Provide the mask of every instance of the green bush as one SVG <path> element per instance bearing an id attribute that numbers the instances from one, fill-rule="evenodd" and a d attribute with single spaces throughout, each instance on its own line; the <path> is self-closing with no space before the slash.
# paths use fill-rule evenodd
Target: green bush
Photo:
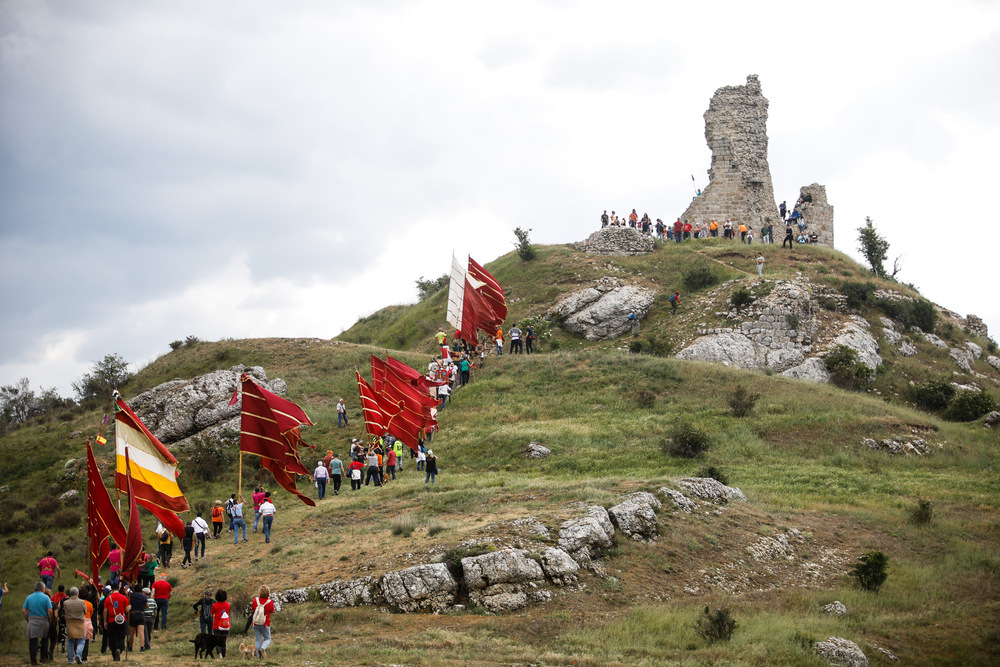
<path id="1" fill-rule="evenodd" d="M 730 300 L 731 305 L 736 309 L 740 309 L 753 303 L 755 299 L 745 287 L 738 287 L 732 294 Z"/>
<path id="2" fill-rule="evenodd" d="M 733 634 L 739 624 L 733 617 L 728 608 L 722 608 L 712 612 L 709 606 L 706 606 L 694 627 L 698 635 L 710 644 L 731 640 Z"/>
<path id="3" fill-rule="evenodd" d="M 738 385 L 727 397 L 727 401 L 734 416 L 740 418 L 744 417 L 752 411 L 762 394 L 750 391 L 742 385 Z"/>
<path id="4" fill-rule="evenodd" d="M 647 354 L 653 356 L 670 357 L 673 353 L 673 346 L 669 340 L 650 335 L 644 338 L 636 338 L 628 342 L 629 352 L 633 354 Z"/>
<path id="5" fill-rule="evenodd" d="M 934 411 L 942 411 L 948 408 L 956 393 L 955 388 L 949 383 L 938 379 L 930 378 L 922 383 L 910 386 L 907 391 L 908 397 L 917 405 L 927 410 Z"/>
<path id="6" fill-rule="evenodd" d="M 830 373 L 835 384 L 842 387 L 850 389 L 865 390 L 873 383 L 876 377 L 876 371 L 858 360 L 856 351 L 844 345 L 838 345 L 827 355 L 825 362 L 827 369 Z"/>
<path id="7" fill-rule="evenodd" d="M 716 285 L 720 282 L 720 278 L 710 267 L 703 265 L 698 265 L 683 273 L 682 280 L 687 291 L 692 292 Z"/>
<path id="8" fill-rule="evenodd" d="M 966 422 L 973 421 L 992 411 L 997 410 L 997 402 L 991 395 L 980 389 L 979 391 L 962 391 L 953 399 L 944 415 L 945 419 L 955 422 Z"/>
<path id="9" fill-rule="evenodd" d="M 880 551 L 872 551 L 861 555 L 851 571 L 851 576 L 855 577 L 862 589 L 877 592 L 888 577 L 888 557 Z"/>
<path id="10" fill-rule="evenodd" d="M 819 303 L 825 310 L 832 311 L 836 311 L 838 305 L 836 299 L 829 297 L 824 297 L 819 299 Z"/>
<path id="11" fill-rule="evenodd" d="M 932 504 L 929 500 L 923 499 L 919 499 L 917 505 L 909 509 L 911 520 L 912 522 L 919 525 L 930 523 L 933 512 Z"/>
<path id="12" fill-rule="evenodd" d="M 724 485 L 728 485 L 729 481 L 728 475 L 720 468 L 713 466 L 708 466 L 700 469 L 698 473 L 699 477 L 714 479 Z"/>
<path id="13" fill-rule="evenodd" d="M 854 281 L 844 281 L 841 286 L 840 291 L 846 298 L 848 307 L 853 308 L 859 308 L 869 304 L 874 293 L 878 289 L 877 285 L 869 281 L 864 282 Z"/>
<path id="14" fill-rule="evenodd" d="M 678 422 L 671 431 L 669 441 L 664 442 L 662 446 L 667 454 L 684 458 L 696 458 L 706 451 L 710 445 L 710 438 L 706 433 L 686 422 Z"/>
<path id="15" fill-rule="evenodd" d="M 883 298 L 875 301 L 873 305 L 887 316 L 899 322 L 906 327 L 915 326 L 926 332 L 932 332 L 935 327 L 938 314 L 932 303 L 924 299 L 900 300 Z"/>

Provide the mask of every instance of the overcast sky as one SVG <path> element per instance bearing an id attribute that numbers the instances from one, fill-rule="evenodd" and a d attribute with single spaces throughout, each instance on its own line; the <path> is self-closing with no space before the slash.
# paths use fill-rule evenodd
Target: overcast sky
<path id="1" fill-rule="evenodd" d="M 837 247 L 857 258 L 856 229 L 869 215 L 903 261 L 902 278 L 945 307 L 986 318 L 994 338 L 1000 331 L 1000 240 L 993 201 L 1000 176 L 1000 13 L 997 2 L 682 3 L 664 2 L 413 2 L 398 0 L 287 2 L 56 2 L 5 0 L 0 5 L 0 288 L 4 305 L 0 344 L 0 385 L 22 378 L 71 396 L 71 382 L 112 351 L 141 366 L 167 351 L 172 340 L 288 336 L 331 337 L 381 306 L 415 301 L 414 279 L 445 274 L 453 251 L 486 262 L 512 249 L 514 226 L 529 227 L 538 244 L 580 241 L 595 229 L 602 209 L 636 210 L 666 219 L 679 215 L 706 180 L 710 156 L 702 116 L 715 89 L 758 75 L 769 103 L 769 158 L 777 198 L 794 201 L 801 185 L 824 183 L 835 211 Z"/>

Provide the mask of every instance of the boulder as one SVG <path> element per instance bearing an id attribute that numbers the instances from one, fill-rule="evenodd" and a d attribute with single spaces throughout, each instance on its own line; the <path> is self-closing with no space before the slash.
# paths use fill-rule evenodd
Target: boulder
<path id="1" fill-rule="evenodd" d="M 474 603 L 494 613 L 502 613 L 519 610 L 527 606 L 528 596 L 520 586 L 515 584 L 497 584 L 484 589 L 470 592 L 469 598 Z"/>
<path id="2" fill-rule="evenodd" d="M 593 233 L 586 240 L 574 244 L 575 248 L 589 254 L 613 256 L 633 256 L 649 254 L 653 251 L 655 244 L 654 238 L 630 227 L 619 227 L 609 226 Z"/>
<path id="3" fill-rule="evenodd" d="M 547 547 L 541 557 L 541 566 L 547 578 L 554 584 L 561 586 L 565 586 L 577 581 L 579 570 L 579 565 L 567 552 L 562 549 L 551 547 Z"/>
<path id="4" fill-rule="evenodd" d="M 332 607 L 350 607 L 374 604 L 375 600 L 373 593 L 378 590 L 377 581 L 374 577 L 366 577 L 362 579 L 332 582 L 320 585 L 317 590 L 320 597 Z"/>
<path id="5" fill-rule="evenodd" d="M 794 551 L 785 534 L 779 534 L 773 537 L 765 536 L 761 538 L 755 543 L 747 547 L 747 551 L 754 560 L 761 562 L 778 559 L 785 559 L 790 560 L 794 559 Z"/>
<path id="6" fill-rule="evenodd" d="M 835 601 L 820 608 L 823 613 L 839 616 L 843 616 L 847 614 L 848 610 L 844 604 L 839 601 Z"/>
<path id="7" fill-rule="evenodd" d="M 1000 371 L 1000 359 L 996 356 L 991 355 L 987 358 L 987 362 L 998 371 Z"/>
<path id="8" fill-rule="evenodd" d="M 480 590 L 496 584 L 520 584 L 544 579 L 545 575 L 539 562 L 529 557 L 527 551 L 516 549 L 507 549 L 476 556 L 462 558 L 462 564 L 464 581 L 469 590 Z"/>
<path id="9" fill-rule="evenodd" d="M 857 321 L 852 321 L 843 325 L 838 336 L 833 340 L 831 347 L 843 345 L 855 351 L 859 362 L 874 370 L 883 362 L 878 354 L 879 348 L 877 340 Z"/>
<path id="10" fill-rule="evenodd" d="M 159 440 L 165 444 L 170 444 L 195 435 L 210 427 L 218 426 L 223 422 L 235 422 L 237 432 L 240 412 L 240 402 L 230 406 L 229 402 L 242 374 L 246 373 L 254 378 L 263 387 L 282 396 L 287 390 L 287 384 L 278 379 L 269 382 L 263 368 L 238 365 L 228 370 L 216 370 L 189 380 L 171 380 L 136 396 L 129 402 L 130 406 Z"/>
<path id="11" fill-rule="evenodd" d="M 992 411 L 987 414 L 984 420 L 984 425 L 989 428 L 1000 422 L 1000 412 L 996 411 Z"/>
<path id="12" fill-rule="evenodd" d="M 680 510 L 686 513 L 691 513 L 697 509 L 697 504 L 682 493 L 676 490 L 665 487 L 661 487 L 658 492 L 671 499 L 676 507 Z"/>
<path id="13" fill-rule="evenodd" d="M 613 544 L 614 528 L 606 510 L 599 506 L 591 506 L 584 517 L 569 520 L 562 523 L 560 529 L 559 546 L 580 564 L 589 564 L 591 560 L 592 550 L 602 548 L 609 547 Z"/>
<path id="14" fill-rule="evenodd" d="M 830 378 L 830 374 L 823 359 L 816 357 L 810 357 L 801 364 L 784 371 L 780 373 L 781 376 L 816 383 L 824 383 L 828 382 Z"/>
<path id="15" fill-rule="evenodd" d="M 739 488 L 729 487 L 712 478 L 682 478 L 677 482 L 688 495 L 717 504 L 726 504 L 731 501 L 747 502 L 746 497 Z"/>
<path id="16" fill-rule="evenodd" d="M 814 651 L 832 665 L 839 667 L 867 667 L 869 663 L 866 657 L 857 644 L 844 638 L 836 637 L 830 637 L 826 641 L 814 643 Z"/>
<path id="17" fill-rule="evenodd" d="M 551 450 L 536 442 L 530 442 L 522 453 L 522 458 L 535 459 L 546 458 L 552 454 Z"/>
<path id="18" fill-rule="evenodd" d="M 883 328 L 883 336 L 888 344 L 892 346 L 896 346 L 902 339 L 902 335 L 898 332 L 891 328 Z"/>
<path id="19" fill-rule="evenodd" d="M 628 284 L 618 278 L 606 277 L 598 281 L 594 286 L 575 292 L 557 303 L 551 312 L 564 320 L 562 326 L 569 331 L 583 336 L 592 341 L 609 340 L 620 335 L 630 328 L 629 314 L 636 313 L 641 317 L 645 316 L 654 300 L 656 292 L 654 289 L 633 284 Z"/>
<path id="20" fill-rule="evenodd" d="M 924 338 L 930 343 L 935 346 L 943 349 L 947 349 L 948 347 L 947 343 L 937 336 L 932 333 L 921 332 Z M 920 329 L 918 328 L 915 330 L 920 331 Z"/>
<path id="21" fill-rule="evenodd" d="M 627 494 L 622 498 L 623 502 L 628 501 L 634 501 L 648 504 L 652 509 L 657 510 L 662 509 L 662 504 L 653 493 L 641 491 Z"/>
<path id="22" fill-rule="evenodd" d="M 446 565 L 442 563 L 436 563 L 417 566 L 398 571 L 386 573 L 380 583 L 381 592 L 387 603 L 405 612 L 411 612 L 422 610 L 440 611 L 454 602 L 457 585 Z"/>
<path id="23" fill-rule="evenodd" d="M 637 541 L 655 541 L 658 532 L 656 515 L 651 505 L 647 502 L 639 498 L 630 498 L 608 509 L 608 514 L 613 524 L 626 536 Z"/>
<path id="24" fill-rule="evenodd" d="M 967 373 L 971 372 L 971 364 L 973 360 L 973 353 L 964 348 L 951 348 L 949 351 L 949 355 L 955 362 L 958 367 L 963 371 Z"/>
<path id="25" fill-rule="evenodd" d="M 66 503 L 76 500 L 79 495 L 79 491 L 75 489 L 70 489 L 59 496 L 59 500 Z"/>
<path id="26" fill-rule="evenodd" d="M 911 357 L 917 355 L 917 350 L 915 346 L 907 339 L 903 339 L 898 348 L 900 353 L 905 357 Z"/>
<path id="27" fill-rule="evenodd" d="M 927 453 L 928 449 L 926 442 L 922 439 L 917 438 L 911 441 L 903 442 L 887 439 L 881 441 L 877 441 L 871 438 L 866 438 L 862 440 L 862 444 L 868 448 L 887 452 L 894 455 L 903 455 L 908 456 L 912 454 L 919 456 L 923 456 Z"/>
<path id="28" fill-rule="evenodd" d="M 971 341 L 965 341 L 964 346 L 973 356 L 976 359 L 981 359 L 983 352 L 982 347 L 975 343 Z"/>

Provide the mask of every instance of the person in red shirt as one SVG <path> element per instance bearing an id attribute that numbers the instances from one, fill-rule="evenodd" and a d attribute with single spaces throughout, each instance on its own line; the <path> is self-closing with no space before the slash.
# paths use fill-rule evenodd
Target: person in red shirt
<path id="1" fill-rule="evenodd" d="M 396 472 L 397 456 L 395 450 L 390 447 L 386 457 L 386 473 L 391 475 L 392 480 L 396 480 Z"/>
<path id="2" fill-rule="evenodd" d="M 673 225 L 674 240 L 678 243 L 681 243 L 682 239 L 683 225 L 679 217 Z"/>
<path id="3" fill-rule="evenodd" d="M 270 593 L 268 585 L 262 585 L 258 594 L 252 602 L 251 607 L 252 611 L 251 618 L 254 622 L 253 626 L 255 637 L 255 656 L 266 660 L 266 651 L 271 642 L 271 615 L 275 610 L 274 602 L 269 597 Z M 260 619 L 256 611 L 261 606 L 264 618 L 264 624 L 257 623 Z"/>
<path id="4" fill-rule="evenodd" d="M 106 631 L 108 635 L 108 643 L 112 651 L 113 661 L 120 661 L 121 655 L 125 648 L 125 641 L 128 629 L 127 621 L 130 610 L 129 598 L 120 593 L 117 586 L 113 586 L 110 594 L 106 596 L 104 600 L 106 624 Z"/>
<path id="5" fill-rule="evenodd" d="M 153 627 L 165 630 L 167 626 L 168 604 L 172 589 L 166 578 L 166 574 L 161 574 L 159 579 L 153 583 L 151 588 L 157 608 L 154 618 Z"/>
<path id="6" fill-rule="evenodd" d="M 54 557 L 52 551 L 48 551 L 46 556 L 39 560 L 37 565 L 40 573 L 40 579 L 45 585 L 48 590 L 53 590 L 55 576 L 62 575 L 58 563 Z"/>
<path id="7" fill-rule="evenodd" d="M 682 227 L 683 233 L 683 238 L 686 240 L 691 238 L 692 225 L 688 222 L 685 222 Z"/>
<path id="8" fill-rule="evenodd" d="M 216 601 L 212 606 L 213 628 L 213 634 L 220 637 L 218 646 L 221 657 L 226 658 L 226 639 L 230 630 L 231 624 L 230 611 L 231 613 L 230 605 L 227 601 L 228 596 L 226 590 L 218 590 L 215 596 Z"/>
<path id="9" fill-rule="evenodd" d="M 350 479 L 352 491 L 361 489 L 361 478 L 364 472 L 364 466 L 359 457 L 352 460 L 348 467 L 348 475 Z"/>

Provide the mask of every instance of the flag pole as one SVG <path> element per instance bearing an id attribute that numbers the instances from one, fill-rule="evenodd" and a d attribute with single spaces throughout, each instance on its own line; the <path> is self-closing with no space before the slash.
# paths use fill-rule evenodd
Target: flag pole
<path id="1" fill-rule="evenodd" d="M 242 480 L 242 470 L 243 452 L 241 449 L 239 459 L 239 473 L 238 490 L 237 499 L 241 498 Z"/>

